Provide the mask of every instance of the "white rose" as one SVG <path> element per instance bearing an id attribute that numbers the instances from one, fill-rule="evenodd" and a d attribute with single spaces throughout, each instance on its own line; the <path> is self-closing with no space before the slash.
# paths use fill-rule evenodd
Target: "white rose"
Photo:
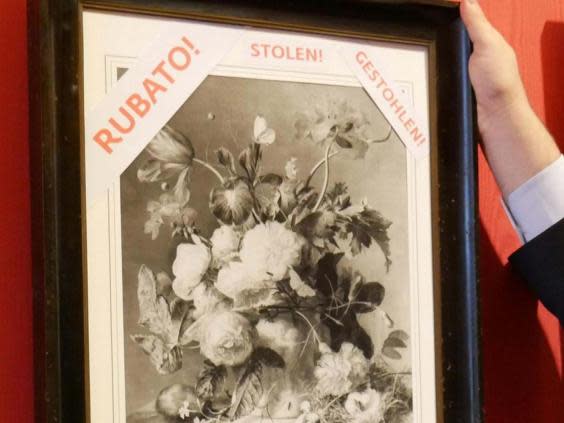
<path id="1" fill-rule="evenodd" d="M 346 411 L 351 415 L 353 423 L 380 423 L 383 419 L 383 406 L 382 395 L 373 389 L 368 389 L 363 392 L 353 392 L 348 395 L 344 405 Z"/>
<path id="2" fill-rule="evenodd" d="M 231 262 L 219 270 L 215 286 L 219 291 L 228 297 L 235 298 L 242 290 L 247 288 L 249 284 L 249 272 L 244 264 L 240 262 Z"/>
<path id="3" fill-rule="evenodd" d="M 341 396 L 352 390 L 352 384 L 348 377 L 352 366 L 340 355 L 333 353 L 331 354 L 324 354 L 318 361 L 314 370 L 314 375 L 317 380 L 316 390 L 323 396 Z"/>
<path id="4" fill-rule="evenodd" d="M 283 358 L 286 363 L 294 363 L 298 358 L 302 346 L 303 336 L 297 328 L 295 324 L 290 318 L 284 317 L 278 317 L 272 321 L 260 319 L 256 326 L 258 337 L 258 345 L 272 349 Z"/>
<path id="5" fill-rule="evenodd" d="M 210 239 L 212 246 L 212 254 L 215 260 L 226 262 L 232 259 L 235 254 L 238 250 L 241 239 L 241 234 L 237 232 L 230 226 L 222 225 L 214 231 Z"/>
<path id="6" fill-rule="evenodd" d="M 215 312 L 228 310 L 230 306 L 230 301 L 212 285 L 209 285 L 205 283 L 200 283 L 192 290 L 192 297 L 195 309 L 192 316 L 195 320 L 207 314 Z"/>
<path id="7" fill-rule="evenodd" d="M 287 276 L 290 267 L 298 265 L 301 260 L 301 254 L 304 243 L 304 239 L 294 232 L 285 228 L 281 223 L 270 221 L 264 224 L 259 224 L 247 232 L 243 238 L 240 253 L 241 260 L 250 268 L 254 270 L 257 279 L 264 278 L 269 278 L 275 281 L 281 280 Z"/>
<path id="8" fill-rule="evenodd" d="M 323 396 L 331 395 L 336 396 L 341 396 L 345 394 L 361 384 L 365 381 L 369 369 L 369 365 L 368 361 L 357 347 L 349 343 L 343 343 L 340 348 L 339 352 L 334 352 L 325 344 L 320 344 L 320 348 L 321 356 L 318 361 L 314 370 L 314 374 L 317 380 L 316 390 Z"/>
<path id="9" fill-rule="evenodd" d="M 320 421 L 320 417 L 317 413 L 312 411 L 311 403 L 308 401 L 303 401 L 300 405 L 300 410 L 302 414 L 295 420 L 295 423 L 316 423 Z"/>
<path id="10" fill-rule="evenodd" d="M 233 366 L 242 364 L 247 360 L 253 351 L 256 338 L 256 330 L 247 319 L 237 312 L 226 311 L 225 312 L 215 313 L 206 316 L 201 329 L 200 346 L 201 353 L 210 360 L 217 366 L 222 365 Z"/>
<path id="11" fill-rule="evenodd" d="M 204 244 L 192 244 L 184 243 L 177 246 L 177 253 L 172 268 L 175 279 L 173 282 L 172 287 L 177 296 L 185 300 L 191 299 L 192 290 L 201 282 L 203 276 L 207 270 L 211 261 L 211 255 L 209 250 Z"/>
<path id="12" fill-rule="evenodd" d="M 269 278 L 259 278 L 256 271 L 245 263 L 239 262 L 230 262 L 218 272 L 217 279 L 215 286 L 222 294 L 232 299 L 237 299 L 242 292 L 249 290 L 255 291 L 263 289 L 274 289 L 277 285 Z"/>
<path id="13" fill-rule="evenodd" d="M 356 387 L 366 381 L 369 369 L 369 361 L 365 357 L 362 351 L 351 343 L 346 342 L 341 345 L 339 353 L 345 360 L 351 364 L 351 370 L 349 378 Z"/>

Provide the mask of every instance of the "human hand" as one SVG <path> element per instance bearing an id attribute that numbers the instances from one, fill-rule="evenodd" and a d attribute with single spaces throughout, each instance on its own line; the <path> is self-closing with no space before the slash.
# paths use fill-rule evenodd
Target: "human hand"
<path id="1" fill-rule="evenodd" d="M 557 159 L 561 155 L 552 138 L 529 104 L 520 75 L 516 56 L 513 49 L 496 29 L 488 21 L 477 0 L 461 0 L 461 15 L 474 46 L 469 65 L 470 78 L 476 95 L 478 118 L 478 125 L 482 138 L 486 156 L 504 196 L 508 195 L 523 183 Z"/>
<path id="2" fill-rule="evenodd" d="M 481 131 L 487 131 L 490 125 L 494 124 L 499 118 L 508 113 L 509 109 L 516 107 L 521 107 L 528 104 L 525 92 L 520 75 L 516 56 L 514 50 L 498 31 L 490 23 L 476 0 L 463 0 L 461 4 L 461 15 L 473 44 L 474 49 L 469 62 L 469 73 L 476 97 L 478 110 L 478 123 Z"/>

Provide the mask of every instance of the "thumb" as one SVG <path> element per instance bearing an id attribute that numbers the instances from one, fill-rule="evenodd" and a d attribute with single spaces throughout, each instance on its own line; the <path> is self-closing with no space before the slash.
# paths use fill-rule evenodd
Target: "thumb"
<path id="1" fill-rule="evenodd" d="M 487 19 L 477 0 L 462 0 L 460 10 L 462 19 L 466 27 L 471 40 L 476 45 L 481 45 L 488 44 L 491 39 L 491 37 L 496 31 Z"/>

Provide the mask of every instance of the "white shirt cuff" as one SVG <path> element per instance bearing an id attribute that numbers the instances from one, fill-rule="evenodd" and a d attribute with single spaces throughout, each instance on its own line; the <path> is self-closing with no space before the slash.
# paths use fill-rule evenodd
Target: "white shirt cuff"
<path id="1" fill-rule="evenodd" d="M 561 154 L 561 157 L 520 186 L 507 197 L 506 204 L 511 220 L 524 241 L 528 241 L 539 235 L 550 227 L 564 218 L 564 158 Z"/>

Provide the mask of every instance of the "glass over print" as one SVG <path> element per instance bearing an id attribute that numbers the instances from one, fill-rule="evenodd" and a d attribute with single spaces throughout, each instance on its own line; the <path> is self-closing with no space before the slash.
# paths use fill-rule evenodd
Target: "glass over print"
<path id="1" fill-rule="evenodd" d="M 153 134 L 148 131 L 143 149 L 131 156 L 123 171 L 96 201 L 89 203 L 86 217 L 90 408 L 92 421 L 137 422 L 204 422 L 251 421 L 389 423 L 433 421 L 435 416 L 434 323 L 431 253 L 429 158 L 414 158 L 387 117 L 339 53 L 342 40 L 296 33 L 248 30 L 212 68 Z M 139 64 L 144 49 L 166 26 L 169 20 L 98 12 L 84 12 L 85 110 L 93 110 L 106 93 L 128 85 L 127 77 Z M 377 49 L 387 67 L 398 101 L 414 110 L 426 129 L 428 125 L 427 48 L 359 40 L 353 45 Z M 113 115 L 113 130 L 125 132 L 143 101 L 137 101 L 136 106 Z M 145 94 L 157 104 L 165 85 L 160 89 L 151 84 Z M 127 29 L 133 27 L 140 29 L 135 40 Z M 109 29 L 101 38 L 96 30 L 102 25 Z"/>

